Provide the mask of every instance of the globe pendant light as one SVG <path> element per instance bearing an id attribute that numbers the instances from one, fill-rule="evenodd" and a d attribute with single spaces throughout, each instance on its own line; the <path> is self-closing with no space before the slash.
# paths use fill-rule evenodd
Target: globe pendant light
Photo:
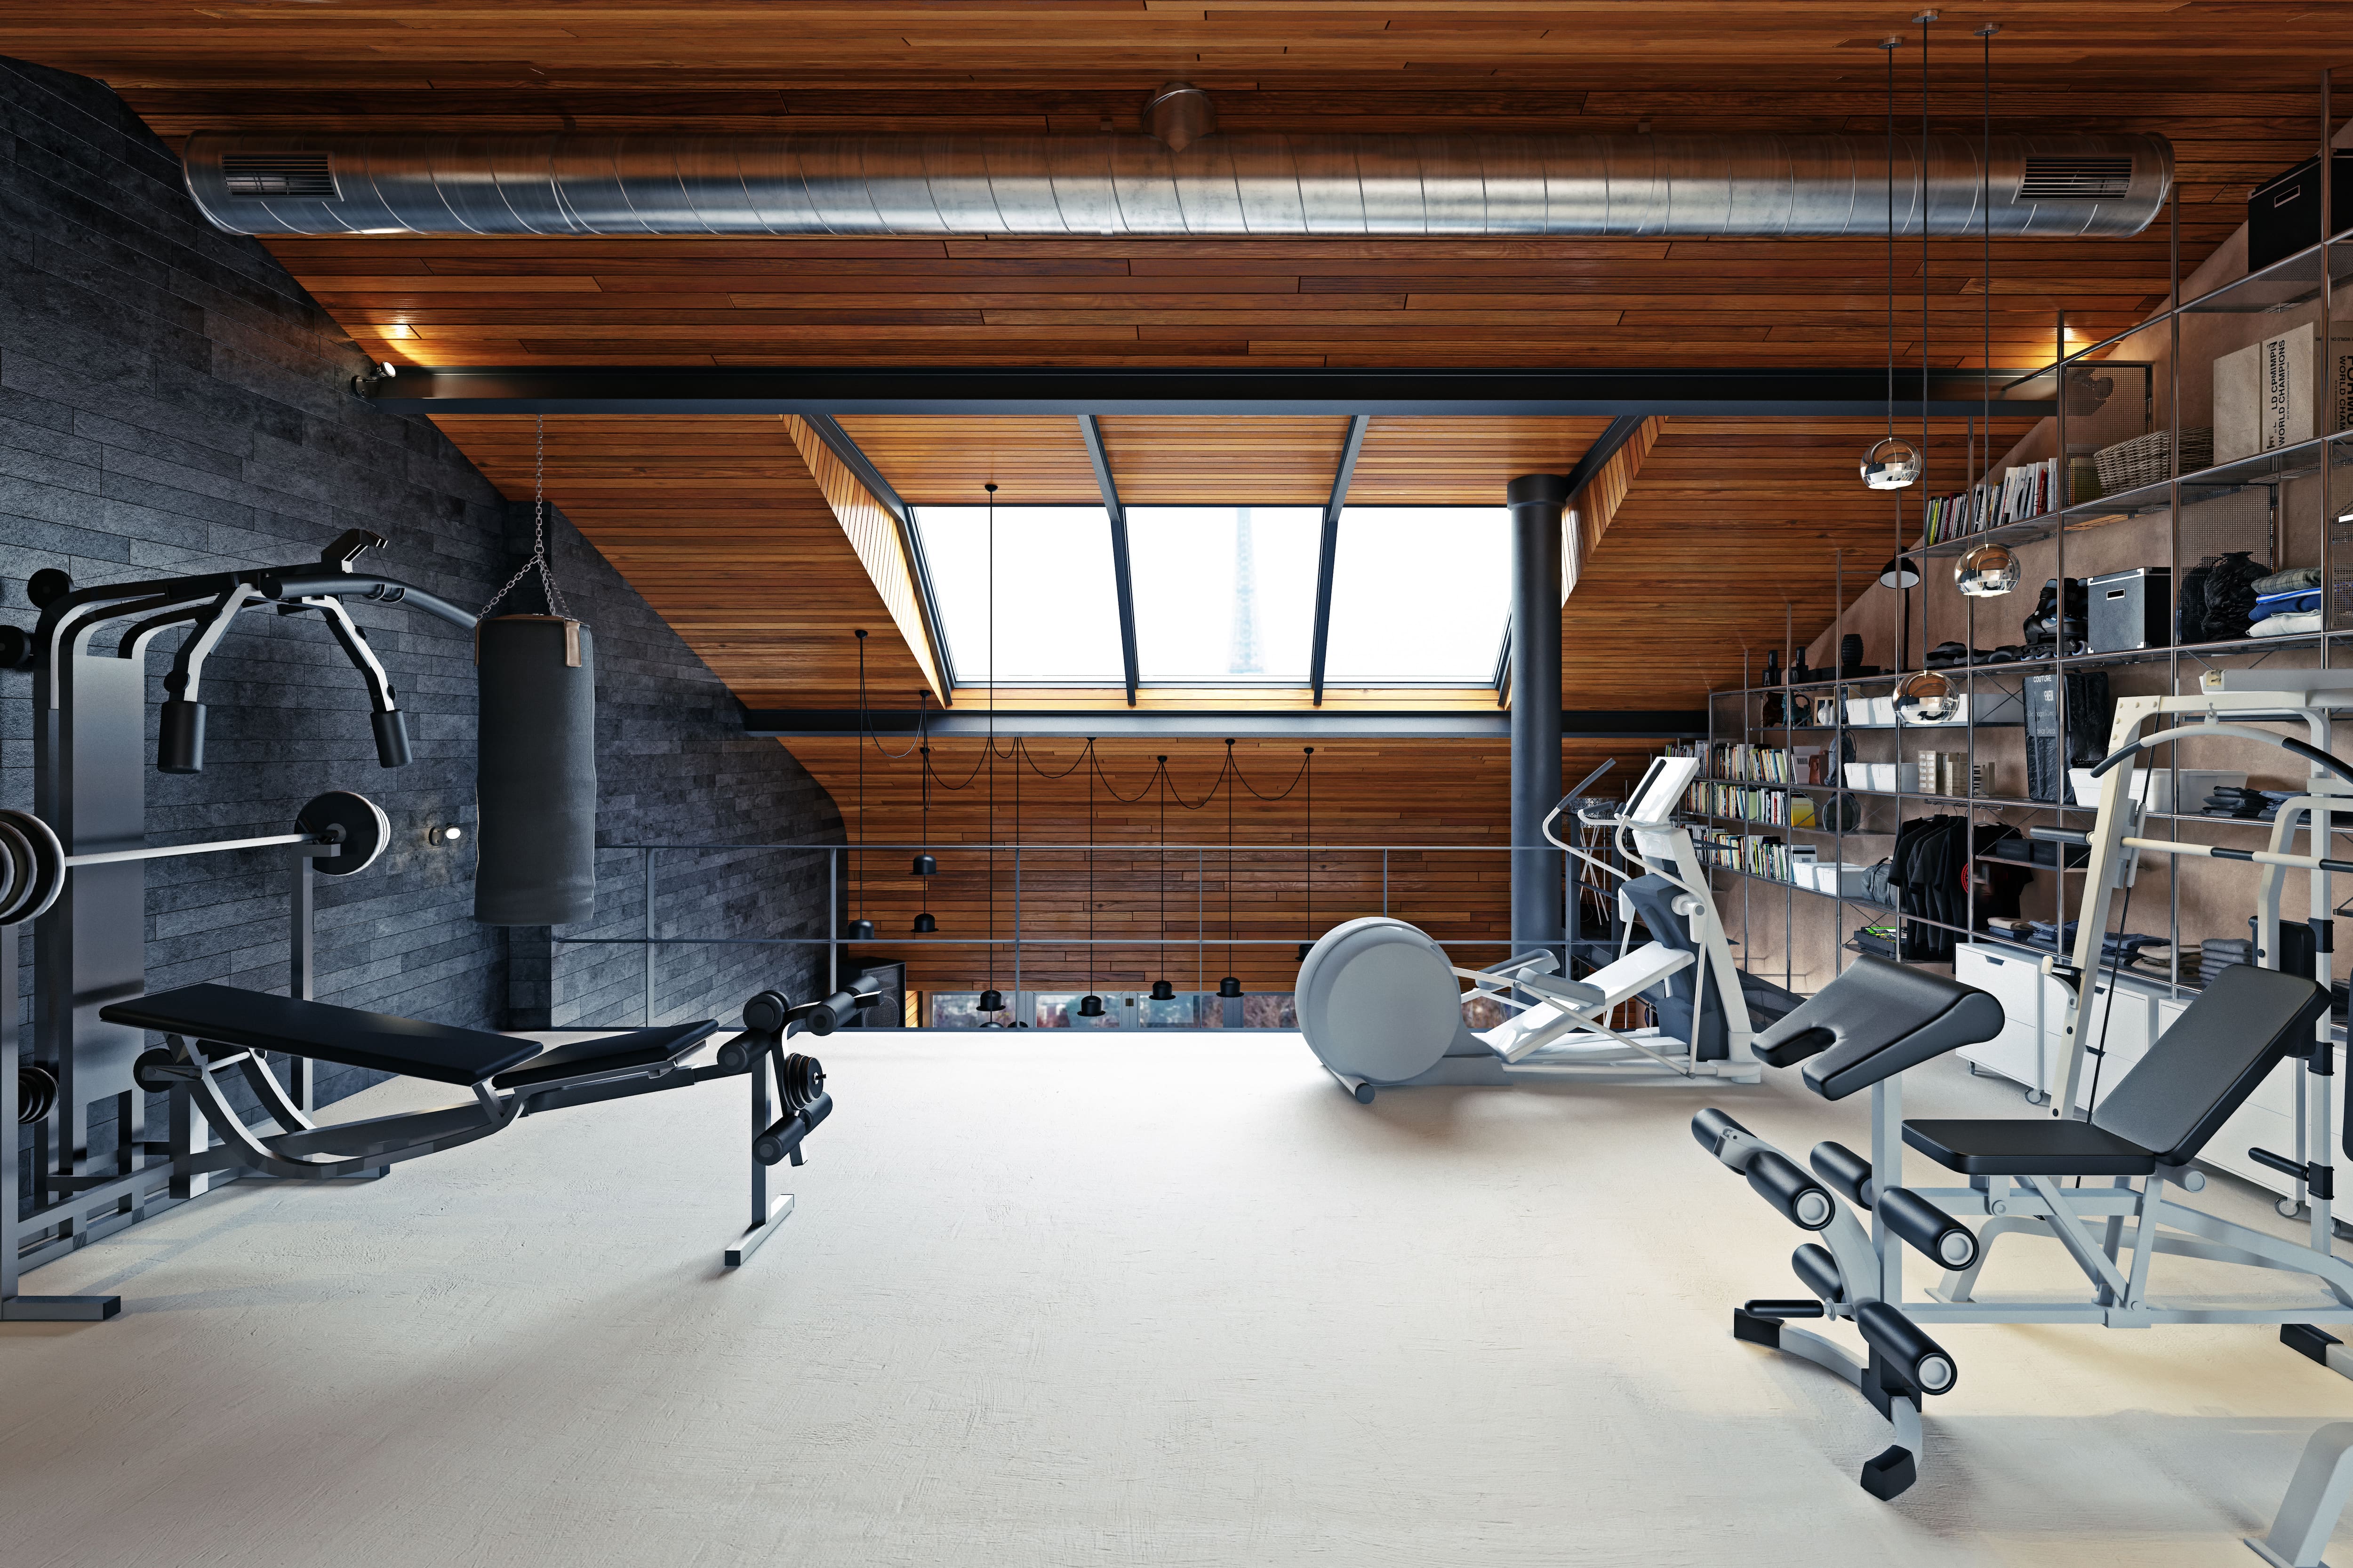
<path id="1" fill-rule="evenodd" d="M 1955 578 L 1959 594 L 1972 597 L 2003 596 L 2015 590 L 2021 579 L 2020 563 L 2014 552 L 2000 543 L 1984 543 L 1968 552 L 1956 563 Z"/>
<path id="2" fill-rule="evenodd" d="M 1084 1018 L 1100 1018 L 1105 1015 L 1103 999 L 1095 992 L 1094 798 L 1093 785 L 1096 769 L 1093 739 L 1089 737 L 1084 763 L 1087 772 L 1087 825 L 1088 993 L 1079 1002 L 1078 1016 Z"/>
<path id="3" fill-rule="evenodd" d="M 863 752 L 867 734 L 866 629 L 856 629 L 860 676 L 860 732 L 858 738 L 857 790 L 857 825 L 854 830 L 850 880 L 852 910 L 862 907 Z M 849 921 L 845 932 L 847 941 L 871 941 L 876 934 L 872 921 L 860 916 Z"/>
<path id="4" fill-rule="evenodd" d="M 1226 741 L 1225 776 L 1223 780 L 1228 800 L 1228 849 L 1226 865 L 1228 973 L 1219 981 L 1217 994 L 1223 999 L 1240 998 L 1243 994 L 1240 980 L 1230 972 L 1234 967 L 1234 796 L 1235 767 L 1233 757 L 1234 740 L 1229 737 Z"/>
<path id="5" fill-rule="evenodd" d="M 1896 687 L 1895 710 L 1905 723 L 1918 725 L 1944 724 L 1954 721 L 1961 706 L 1961 694 L 1957 683 L 1937 671 L 1921 671 L 1909 676 Z"/>
<path id="6" fill-rule="evenodd" d="M 1894 490 L 1909 488 L 1920 479 L 1923 465 L 1920 448 L 1893 432 L 1894 356 L 1894 51 L 1903 40 L 1892 36 L 1881 45 L 1887 59 L 1886 157 L 1886 271 L 1887 434 L 1867 450 L 1860 465 L 1862 482 L 1873 490 Z M 1925 171 L 1926 144 L 1920 153 Z"/>

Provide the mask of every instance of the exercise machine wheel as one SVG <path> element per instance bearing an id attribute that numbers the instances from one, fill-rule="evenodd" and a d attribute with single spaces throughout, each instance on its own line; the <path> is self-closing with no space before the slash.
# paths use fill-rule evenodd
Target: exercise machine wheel
<path id="1" fill-rule="evenodd" d="M 2296 1200 L 2291 1197 L 2283 1196 L 2276 1199 L 2274 1205 L 2275 1211 L 2284 1217 L 2292 1219 L 2303 1212 L 2304 1205 Z"/>

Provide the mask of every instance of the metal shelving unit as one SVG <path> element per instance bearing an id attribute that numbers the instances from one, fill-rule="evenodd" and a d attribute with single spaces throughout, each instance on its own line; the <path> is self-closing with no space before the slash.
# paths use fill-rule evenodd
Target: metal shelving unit
<path id="1" fill-rule="evenodd" d="M 2061 505 L 2040 515 L 1929 544 L 1924 526 L 1932 475 L 1897 506 L 1909 545 L 1894 552 L 1926 577 L 1981 543 L 2052 543 L 2052 577 L 2069 577 L 2069 552 L 2094 530 L 2134 528 L 2148 534 L 2140 560 L 2169 567 L 2169 587 L 2183 581 L 2185 510 L 2232 496 L 2259 495 L 2268 567 L 2313 563 L 2305 555 L 2285 559 L 2291 532 L 2316 522 L 2324 631 L 2266 638 L 2246 637 L 2107 654 L 2068 653 L 2063 637 L 2048 656 L 1940 667 L 1971 700 L 1967 722 L 1930 726 L 1848 723 L 1847 695 L 1887 695 L 1915 669 L 1760 688 L 1745 668 L 1741 687 L 1710 693 L 1708 744 L 1729 740 L 1794 749 L 1802 738 L 1828 742 L 1832 783 L 1817 784 L 1710 777 L 1707 782 L 1786 789 L 1818 796 L 1815 828 L 1697 812 L 1701 825 L 1809 837 L 1844 864 L 1850 837 L 1890 839 L 1914 804 L 1965 815 L 1970 859 L 2047 873 L 2052 918 L 2063 926 L 2082 905 L 2081 868 L 1979 855 L 1977 830 L 2014 812 L 2055 824 L 2088 816 L 2092 807 L 2003 796 L 1940 795 L 1932 788 L 1865 789 L 1845 784 L 1844 760 L 1857 737 L 1894 735 L 1900 787 L 1906 736 L 1950 738 L 1964 744 L 1972 777 L 1979 759 L 1978 731 L 2020 728 L 2020 721 L 1980 721 L 1984 693 L 2022 693 L 2026 677 L 2059 677 L 2062 795 L 2065 795 L 2066 675 L 2161 666 L 2168 689 L 2179 691 L 2206 668 L 2285 658 L 2330 668 L 2353 647 L 2353 572 L 2339 584 L 2336 516 L 2353 513 L 2331 494 L 2353 476 L 2353 428 L 2331 430 L 2336 408 L 2329 391 L 2331 292 L 2353 283 L 2353 233 L 2332 235 L 2340 218 L 2327 209 L 2333 182 L 2325 178 L 2320 242 L 2247 276 L 2185 300 L 2177 195 L 2168 212 L 2170 286 L 2166 308 L 2125 330 L 2071 345 L 2065 310 L 2055 316 L 2051 366 L 2021 379 L 2054 401 Z M 2316 435 L 2252 457 L 2183 473 L 2179 467 L 2182 447 L 2183 323 L 2202 316 L 2295 314 L 2313 324 Z M 2072 500 L 2070 424 L 2094 416 L 2094 375 L 2108 376 L 2117 395 L 2135 384 L 2146 427 L 2168 431 L 2172 470 L 2164 479 L 2080 501 Z M 1792 979 L 1798 893 L 1837 905 L 1833 963 L 1842 971 L 1849 936 L 1846 905 L 1894 923 L 1923 921 L 1862 900 L 1749 872 L 1738 866 L 1719 867 L 1739 879 L 1744 934 L 1753 932 L 1765 882 L 1782 888 L 1784 984 Z M 1764 724 L 1765 699 L 1831 696 L 1831 722 Z M 2163 983 L 2177 996 L 2199 988 L 2181 973 L 2179 877 L 2171 876 L 2166 916 L 2172 953 Z M 1979 610 L 2012 625 L 2032 599 L 1966 601 L 1965 646 L 1978 649 Z M 2270 828 L 2267 822 L 2173 810 L 2147 815 L 2177 839 L 2185 822 Z M 2320 166 L 2329 168 L 2334 127 L 2328 72 L 2320 72 L 2318 103 Z M 1906 613 L 1907 643 L 1929 649 L 1929 595 L 1915 591 Z M 2285 511 L 2291 485 L 2317 479 L 2317 519 Z M 1970 876 L 1961 940 L 2004 940 L 1978 931 L 1977 877 Z M 1846 829 L 1847 811 L 1820 807 L 1842 795 L 1858 803 L 1856 830 Z M 1976 457 L 1972 482 L 1990 479 L 1994 452 Z M 2137 342 L 2153 353 L 2129 361 L 2105 357 Z M 1849 608 L 1840 563 L 1835 626 Z M 2151 372 L 2160 342 L 2162 332 L 2163 373 Z M 1785 668 L 1797 648 L 1784 646 Z"/>

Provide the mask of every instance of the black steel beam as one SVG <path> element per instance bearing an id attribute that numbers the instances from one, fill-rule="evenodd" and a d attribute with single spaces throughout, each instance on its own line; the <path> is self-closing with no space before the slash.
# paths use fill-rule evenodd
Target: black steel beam
<path id="1" fill-rule="evenodd" d="M 424 414 L 675 415 L 1238 415 L 1884 416 L 1888 405 L 1885 367 L 1539 369 L 1535 370 L 829 367 L 754 369 L 645 367 L 407 368 L 390 377 L 360 378 L 355 390 L 380 405 Z M 2038 417 L 2054 413 L 2048 374 L 1996 371 L 1994 405 L 2006 415 Z M 1926 412 L 1955 416 L 1978 413 L 1985 387 L 1976 372 L 1931 372 Z M 1921 416 L 1921 398 L 1903 376 L 1893 409 L 1898 417 Z"/>
<path id="2" fill-rule="evenodd" d="M 1311 688 L 1313 702 L 1320 708 L 1324 695 L 1331 609 L 1340 521 L 1370 416 L 1352 416 L 1322 521 L 1312 638 L 1311 665 Z"/>
<path id="3" fill-rule="evenodd" d="M 1026 710 L 999 709 L 993 717 L 996 735 L 1042 738 L 1331 738 L 1506 741 L 1511 729 L 1508 714 L 1489 711 L 1355 711 L 1323 710 Z M 1565 710 L 1561 716 L 1564 739 L 1664 740 L 1700 736 L 1708 732 L 1705 710 Z M 779 739 L 853 737 L 860 732 L 857 709 L 745 710 L 746 733 Z M 869 732 L 896 741 L 923 733 L 933 739 L 976 738 L 991 732 L 987 713 L 871 710 L 865 716 Z"/>
<path id="4" fill-rule="evenodd" d="M 1124 679 L 1128 707 L 1135 707 L 1140 677 L 1128 531 L 1124 508 L 1119 497 L 1096 416 L 1082 413 L 1077 417 L 1109 521 L 1124 667 Z"/>
<path id="5" fill-rule="evenodd" d="M 1613 417 L 1604 431 L 1588 447 L 1567 476 L 1568 504 L 1574 507 L 1577 498 L 1609 460 L 1632 437 L 1644 422 L 1644 416 L 1622 415 Z M 1499 707 L 1504 704 L 1508 694 L 1513 641 L 1511 626 L 1507 624 L 1501 639 L 1493 679 Z"/>
<path id="6" fill-rule="evenodd" d="M 803 416 L 813 431 L 871 494 L 893 517 L 897 534 L 918 599 L 918 614 L 928 646 L 939 673 L 944 704 L 953 704 L 955 684 L 953 662 L 940 622 L 935 595 L 912 510 L 832 416 L 816 414 Z"/>

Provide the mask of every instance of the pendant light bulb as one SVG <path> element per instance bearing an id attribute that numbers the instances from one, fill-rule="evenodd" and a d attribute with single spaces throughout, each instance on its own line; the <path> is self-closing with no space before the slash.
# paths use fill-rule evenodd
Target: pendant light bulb
<path id="1" fill-rule="evenodd" d="M 981 992 L 976 1007 L 983 1015 L 995 1015 L 1005 1010 L 1005 1000 L 1001 993 L 993 988 Z"/>
<path id="2" fill-rule="evenodd" d="M 872 941 L 876 934 L 876 929 L 871 919 L 860 918 L 849 921 L 846 929 L 846 941 Z"/>
<path id="3" fill-rule="evenodd" d="M 913 875 L 921 877 L 936 876 L 938 868 L 935 858 L 927 852 L 919 854 L 913 858 L 912 868 Z"/>
<path id="4" fill-rule="evenodd" d="M 1090 993 L 1081 999 L 1077 1010 L 1077 1016 L 1090 1019 L 1103 1017 L 1106 1012 L 1103 996 Z"/>
<path id="5" fill-rule="evenodd" d="M 1922 459 L 1918 446 L 1903 437 L 1891 436 L 1877 441 L 1865 454 L 1861 464 L 1861 474 L 1865 486 L 1875 490 L 1894 490 L 1912 487 L 1921 478 Z"/>
<path id="6" fill-rule="evenodd" d="M 1220 979 L 1217 993 L 1219 997 L 1229 999 L 1240 997 L 1243 994 L 1241 984 L 1237 976 L 1228 975 Z"/>
<path id="7" fill-rule="evenodd" d="M 1170 1001 L 1175 999 L 1175 992 L 1171 982 L 1164 978 L 1154 981 L 1150 988 L 1149 996 L 1153 1001 Z"/>
<path id="8" fill-rule="evenodd" d="M 912 930 L 916 934 L 929 934 L 936 931 L 938 928 L 935 919 L 927 910 L 917 914 L 912 925 Z"/>

